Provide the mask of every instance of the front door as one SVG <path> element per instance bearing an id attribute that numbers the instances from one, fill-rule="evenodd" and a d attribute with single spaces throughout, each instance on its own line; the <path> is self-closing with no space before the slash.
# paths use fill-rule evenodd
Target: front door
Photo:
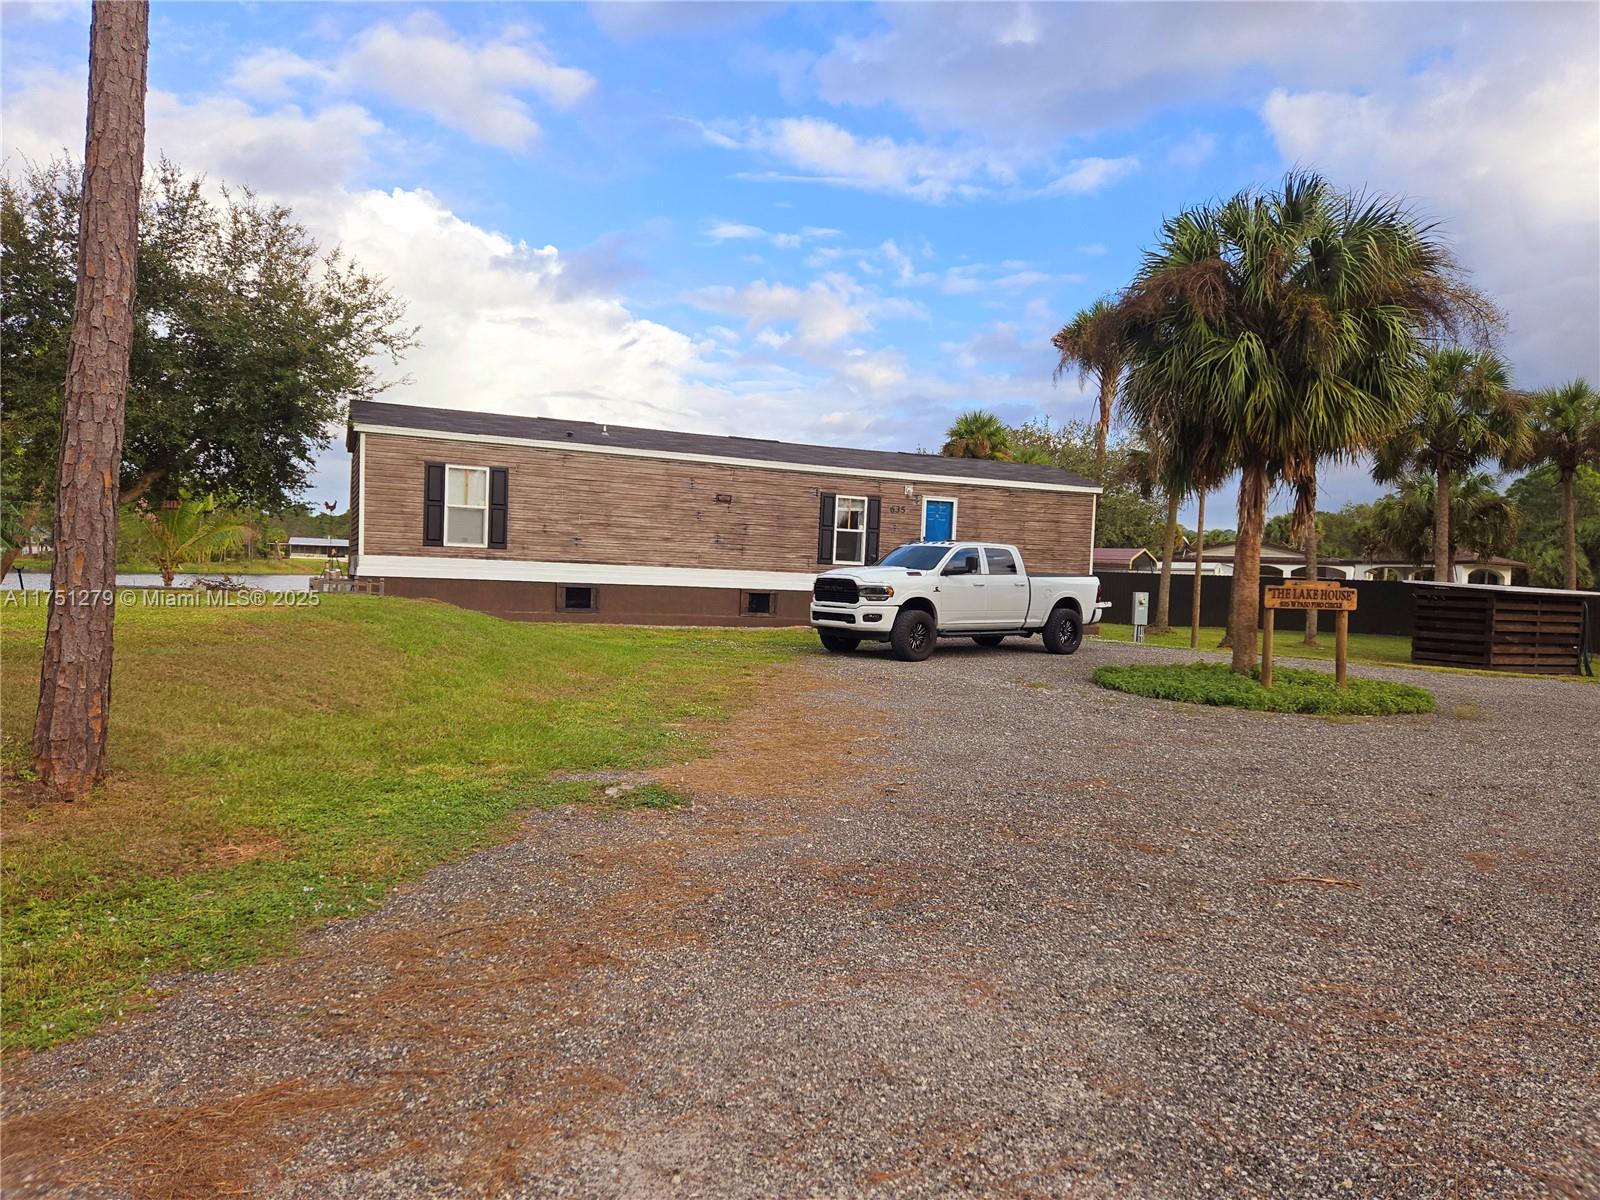
<path id="1" fill-rule="evenodd" d="M 923 526 L 923 541 L 953 541 L 954 533 L 955 502 L 951 500 L 926 499 L 924 503 Z"/>

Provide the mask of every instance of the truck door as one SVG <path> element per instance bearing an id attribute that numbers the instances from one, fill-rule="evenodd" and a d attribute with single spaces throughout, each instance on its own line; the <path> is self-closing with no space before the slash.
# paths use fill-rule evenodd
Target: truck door
<path id="1" fill-rule="evenodd" d="M 1014 553 L 1007 548 L 990 546 L 983 548 L 987 570 L 985 606 L 990 617 L 990 627 L 998 629 L 1021 629 L 1026 621 L 1029 599 L 1029 587 L 1027 578 L 1021 574 Z"/>
<path id="2" fill-rule="evenodd" d="M 982 572 L 982 557 L 977 546 L 961 546 L 952 554 L 941 571 L 941 577 L 936 589 L 936 601 L 938 609 L 938 623 L 941 630 L 980 629 L 987 627 L 987 597 L 986 578 Z"/>

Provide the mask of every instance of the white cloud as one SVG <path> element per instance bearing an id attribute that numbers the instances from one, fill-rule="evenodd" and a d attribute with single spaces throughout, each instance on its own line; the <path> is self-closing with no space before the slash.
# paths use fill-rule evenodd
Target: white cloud
<path id="1" fill-rule="evenodd" d="M 329 62 L 315 62 L 281 49 L 269 49 L 243 60 L 232 75 L 232 85 L 247 94 L 268 99 L 287 97 L 293 84 L 305 81 L 344 92 L 368 92 L 422 112 L 480 142 L 511 150 L 523 150 L 540 136 L 540 127 L 523 95 L 531 93 L 559 110 L 572 107 L 594 91 L 595 79 L 583 70 L 556 63 L 543 45 L 518 28 L 508 29 L 497 38 L 472 44 L 457 36 L 434 15 L 417 12 L 400 24 L 381 22 L 360 33 L 341 54 Z"/>
<path id="2" fill-rule="evenodd" d="M 706 236 L 716 242 L 731 240 L 764 240 L 769 236 L 766 231 L 756 226 L 727 222 L 712 222 L 705 230 Z"/>
<path id="3" fill-rule="evenodd" d="M 754 225 L 722 221 L 707 222 L 704 232 L 706 237 L 714 242 L 749 240 L 765 241 L 779 249 L 797 249 L 811 241 L 836 239 L 842 235 L 840 230 L 824 227 L 806 226 L 795 232 L 773 233 Z"/>
<path id="4" fill-rule="evenodd" d="M 1079 274 L 1059 274 L 1041 271 L 1022 260 L 1008 260 L 996 266 L 982 262 L 966 263 L 935 270 L 921 270 L 913 256 L 892 239 L 882 242 L 875 252 L 855 252 L 863 256 L 858 264 L 870 274 L 887 274 L 887 278 L 898 286 L 932 288 L 945 295 L 972 295 L 990 291 L 1016 291 L 1059 282 L 1081 282 L 1085 277 Z M 931 248 L 923 247 L 919 253 L 925 258 L 931 256 Z M 882 263 L 882 270 L 874 261 Z"/>
<path id="5" fill-rule="evenodd" d="M 238 99 L 212 95 L 188 104 L 170 92 L 152 88 L 147 95 L 147 154 L 152 160 L 164 152 L 188 169 L 269 193 L 296 194 L 348 181 L 359 172 L 366 158 L 366 143 L 380 131 L 380 125 L 358 105 L 337 104 L 312 114 L 288 104 L 260 114 Z M 84 76 L 74 72 L 35 71 L 24 76 L 15 90 L 6 94 L 3 155 L 43 162 L 64 152 L 82 159 L 86 86 Z"/>
<path id="6" fill-rule="evenodd" d="M 810 182 L 885 194 L 933 204 L 984 198 L 1015 199 L 1043 195 L 1087 194 L 1101 190 L 1139 170 L 1138 157 L 1085 157 L 1069 161 L 1064 168 L 1052 169 L 1047 154 L 984 140 L 941 143 L 858 135 L 829 120 L 808 116 L 757 121 L 727 122 L 701 127 L 704 138 L 715 147 L 752 153 L 779 164 L 773 170 L 740 172 L 739 178 L 756 181 Z M 1034 186 L 1023 184 L 1023 177 L 1037 178 L 1042 172 L 1048 178 Z"/>
<path id="7" fill-rule="evenodd" d="M 1167 153 L 1167 160 L 1174 165 L 1190 167 L 1197 166 L 1209 159 L 1214 152 L 1218 141 L 1216 135 L 1203 131 L 1197 131 L 1173 146 Z"/>
<path id="8" fill-rule="evenodd" d="M 750 329 L 776 325 L 791 325 L 798 344 L 813 349 L 830 347 L 852 335 L 872 328 L 872 304 L 851 281 L 837 275 L 814 281 L 804 288 L 758 280 L 738 289 L 724 286 L 698 289 L 686 298 L 692 303 L 708 311 L 745 318 Z M 774 332 L 769 328 L 758 339 L 771 346 Z"/>
<path id="9" fill-rule="evenodd" d="M 840 37 L 816 65 L 814 76 L 821 98 L 835 105 L 893 105 L 933 130 L 979 131 L 1005 143 L 1043 138 L 1053 145 L 1063 134 L 1094 133 L 1129 124 L 1170 103 L 1192 104 L 1227 97 L 1247 77 L 1297 81 L 1314 86 L 1368 83 L 1402 71 L 1418 49 L 1452 46 L 1458 24 L 1484 20 L 1484 6 L 1245 4 L 1093 4 L 1005 4 L 881 5 L 875 32 Z"/>
<path id="10" fill-rule="evenodd" d="M 904 355 L 891 349 L 872 351 L 856 348 L 847 352 L 840 368 L 841 374 L 846 378 L 860 385 L 876 391 L 892 388 L 905 383 L 908 377 L 907 361 Z"/>
<path id="11" fill-rule="evenodd" d="M 1425 215 L 1438 219 L 1476 281 L 1507 308 L 1510 324 L 1507 343 L 1520 384 L 1540 387 L 1579 373 L 1600 376 L 1595 330 L 1600 329 L 1600 72 L 1592 49 L 1600 37 L 1600 11 L 1591 6 L 1561 6 L 1562 21 L 1513 41 L 1501 40 L 1466 61 L 1447 63 L 1367 92 L 1276 90 L 1263 106 L 1263 117 L 1286 161 L 1315 163 L 1341 185 L 1407 195 Z"/>
<path id="12" fill-rule="evenodd" d="M 610 36 L 624 42 L 655 37 L 698 36 L 756 25 L 779 10 L 779 6 L 768 3 L 730 0 L 714 3 L 685 3 L 680 0 L 600 0 L 589 5 L 590 15 L 597 25 Z"/>
<path id="13" fill-rule="evenodd" d="M 708 141 L 723 148 L 753 151 L 776 161 L 789 169 L 745 178 L 796 179 L 903 196 L 934 203 L 979 195 L 995 184 L 1011 183 L 1015 175 L 1011 166 L 981 147 L 949 147 L 917 142 L 902 142 L 886 137 L 861 137 L 828 120 L 807 116 L 707 127 L 704 132 Z"/>
<path id="14" fill-rule="evenodd" d="M 1066 171 L 1043 189 L 1044 195 L 1079 195 L 1092 194 L 1137 172 L 1139 168 L 1139 158 L 1130 156 L 1115 158 L 1091 157 L 1075 160 L 1068 164 Z"/>
<path id="15" fill-rule="evenodd" d="M 228 82 L 232 88 L 249 96 L 268 101 L 286 100 L 294 93 L 293 84 L 306 80 L 328 83 L 335 81 L 336 72 L 330 68 L 316 64 L 294 52 L 274 47 L 253 54 L 237 63 Z"/>

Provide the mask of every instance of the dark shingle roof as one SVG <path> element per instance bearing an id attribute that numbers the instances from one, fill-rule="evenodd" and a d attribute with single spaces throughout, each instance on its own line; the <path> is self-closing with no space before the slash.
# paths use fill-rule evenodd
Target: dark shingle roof
<path id="1" fill-rule="evenodd" d="M 1089 479 L 1049 466 L 780 442 L 772 440 L 689 433 L 475 411 L 433 408 L 376 401 L 353 401 L 350 413 L 351 424 L 394 426 L 410 430 L 587 444 L 648 452 L 705 455 L 779 464 L 832 467 L 872 474 L 885 472 L 977 480 L 996 483 L 1012 482 L 1054 485 L 1099 490 Z"/>

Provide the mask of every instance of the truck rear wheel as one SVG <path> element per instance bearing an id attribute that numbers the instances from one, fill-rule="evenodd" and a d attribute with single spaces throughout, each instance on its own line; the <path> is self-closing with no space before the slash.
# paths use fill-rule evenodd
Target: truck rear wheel
<path id="1" fill-rule="evenodd" d="M 1043 629 L 1043 641 L 1049 653 L 1071 655 L 1079 649 L 1082 639 L 1082 619 L 1074 609 L 1063 605 L 1052 612 Z"/>
<path id="2" fill-rule="evenodd" d="M 981 635 L 973 638 L 973 641 L 978 645 L 986 647 L 998 647 L 1004 642 L 1004 635 Z"/>
<path id="3" fill-rule="evenodd" d="M 903 610 L 897 616 L 893 626 L 890 640 L 893 656 L 900 661 L 922 661 L 928 658 L 933 651 L 937 633 L 935 622 L 929 613 L 919 610 Z"/>
<path id="4" fill-rule="evenodd" d="M 848 653 L 857 649 L 860 642 L 859 638 L 829 633 L 819 633 L 819 638 L 824 649 L 832 653 Z"/>

